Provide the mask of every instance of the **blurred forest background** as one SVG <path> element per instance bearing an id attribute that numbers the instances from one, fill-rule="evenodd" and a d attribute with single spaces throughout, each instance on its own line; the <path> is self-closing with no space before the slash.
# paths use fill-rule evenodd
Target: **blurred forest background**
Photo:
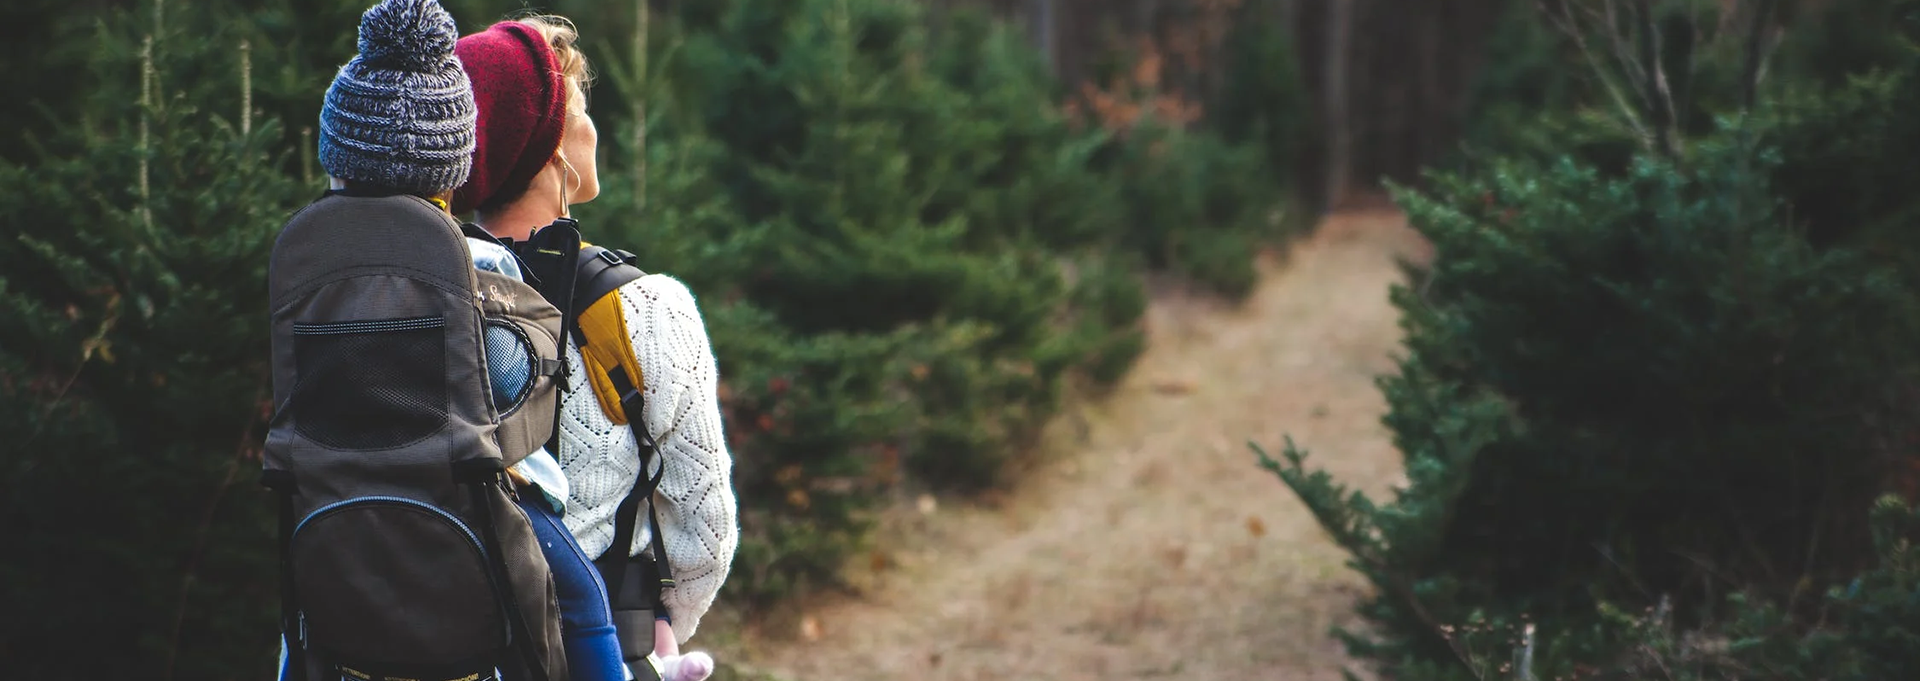
<path id="1" fill-rule="evenodd" d="M 1142 353 L 1149 282 L 1182 281 L 1234 301 L 1252 291 L 1257 251 L 1283 248 L 1327 212 L 1388 190 L 1439 254 L 1392 294 L 1408 336 L 1398 371 L 1380 382 L 1410 483 L 1386 501 L 1350 493 L 1290 445 L 1260 459 L 1308 505 L 1375 587 L 1364 631 L 1339 632 L 1354 654 L 1391 678 L 1920 679 L 1920 517 L 1906 503 L 1920 488 L 1920 272 L 1916 20 L 1909 0 L 799 0 L 652 1 L 558 0 L 538 8 L 575 18 L 599 75 L 590 106 L 602 132 L 603 196 L 577 210 L 590 239 L 640 252 L 642 267 L 682 277 L 700 296 L 719 358 L 745 538 L 723 599 L 749 611 L 831 585 L 885 505 L 925 489 L 963 495 L 1000 485 L 1065 399 L 1098 398 Z M 0 42 L 0 182 L 0 328 L 0 658 L 12 673 L 210 679 L 260 678 L 272 665 L 274 517 L 256 480 L 266 400 L 265 256 L 284 217 L 322 191 L 312 127 L 331 72 L 351 56 L 362 0 L 13 0 Z M 442 0 L 468 33 L 524 8 L 501 0 Z"/>

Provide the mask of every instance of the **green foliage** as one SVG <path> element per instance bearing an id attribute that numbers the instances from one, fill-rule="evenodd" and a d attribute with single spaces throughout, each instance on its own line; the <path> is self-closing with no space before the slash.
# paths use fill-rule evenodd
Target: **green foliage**
<path id="1" fill-rule="evenodd" d="M 1414 224 L 1442 253 L 1415 288 L 1394 290 L 1408 338 L 1399 373 L 1380 383 L 1391 408 L 1385 419 L 1406 459 L 1410 484 L 1381 507 L 1303 469 L 1300 451 L 1268 464 L 1309 503 L 1383 593 L 1363 610 L 1379 628 L 1379 639 L 1355 639 L 1355 650 L 1399 674 L 1417 661 L 1453 658 L 1436 627 L 1464 623 L 1475 609 L 1509 625 L 1525 613 L 1550 631 L 1577 630 L 1605 604 L 1670 598 L 1681 618 L 1709 616 L 1715 589 L 1785 595 L 1801 580 L 1825 584 L 1859 569 L 1870 547 L 1858 518 L 1887 469 L 1886 421 L 1902 404 L 1896 389 L 1914 376 L 1920 301 L 1896 273 L 1844 248 L 1816 249 L 1786 220 L 1769 191 L 1766 172 L 1778 161 L 1730 130 L 1698 144 L 1686 168 L 1643 156 L 1624 177 L 1608 177 L 1568 159 L 1546 167 L 1522 160 L 1477 173 L 1439 175 L 1431 192 L 1399 195 Z M 1537 670 L 1553 676 L 1594 660 L 1604 641 L 1581 640 L 1543 647 Z"/>
<path id="2" fill-rule="evenodd" d="M 1276 243 L 1287 237 L 1283 200 L 1274 193 L 1274 184 L 1256 149 L 1230 146 L 1217 137 L 1148 122 L 1135 127 L 1115 150 L 1109 167 L 1120 187 L 1128 219 L 1119 240 L 1126 249 L 1143 254 L 1151 267 L 1177 272 L 1231 298 L 1240 299 L 1250 294 L 1256 281 L 1253 258 L 1261 244 Z"/>
<path id="3" fill-rule="evenodd" d="M 1392 294 L 1407 337 L 1398 372 L 1379 381 L 1390 408 L 1384 419 L 1405 459 L 1409 484 L 1380 503 L 1306 467 L 1305 453 L 1293 447 L 1260 460 L 1303 499 L 1380 592 L 1361 606 L 1369 631 L 1339 633 L 1351 651 L 1398 679 L 1588 678 L 1722 679 L 1905 678 L 1920 660 L 1911 641 L 1914 598 L 1906 506 L 1882 501 L 1871 525 L 1863 512 L 1890 486 L 1910 493 L 1915 440 L 1903 420 L 1916 404 L 1910 387 L 1920 372 L 1920 289 L 1913 278 L 1912 200 L 1901 188 L 1911 173 L 1908 79 L 1920 70 L 1914 51 L 1885 49 L 1874 71 L 1853 78 L 1775 83 L 1754 111 L 1724 118 L 1707 134 L 1688 126 L 1672 155 L 1645 145 L 1604 102 L 1565 113 L 1503 139 L 1459 170 L 1434 174 L 1429 190 L 1396 196 L 1439 255 Z M 1731 86 L 1694 84 L 1700 111 L 1737 109 Z M 1820 60 L 1798 55 L 1793 68 L 1817 69 Z M 1710 62 L 1694 73 L 1727 72 Z"/>
<path id="4" fill-rule="evenodd" d="M 1676 622 L 1673 611 L 1661 605 L 1631 611 L 1602 602 L 1591 620 L 1555 632 L 1526 617 L 1496 617 L 1475 611 L 1459 626 L 1442 625 L 1438 638 L 1451 648 L 1452 660 L 1409 660 L 1401 669 L 1404 678 L 1513 679 L 1660 679 L 1664 681 L 1802 681 L 1870 681 L 1909 678 L 1920 672 L 1920 564 L 1920 510 L 1892 495 L 1877 500 L 1867 520 L 1873 532 L 1877 564 L 1844 583 L 1804 597 L 1800 608 L 1819 613 L 1812 623 L 1789 608 L 1739 592 L 1725 598 L 1727 617 L 1688 627 Z M 1542 661 L 1558 658 L 1585 660 L 1569 667 Z"/>
<path id="5" fill-rule="evenodd" d="M 1144 348 L 1142 270 L 1156 262 L 1241 292 L 1251 285 L 1250 253 L 1266 235 L 1276 192 L 1258 157 L 1197 133 L 1162 131 L 1127 139 L 1079 129 L 1056 105 L 1058 86 L 1019 34 L 981 14 L 955 13 L 931 36 L 917 4 L 892 0 L 751 0 L 682 6 L 653 18 L 645 74 L 630 51 L 633 17 L 587 0 L 559 0 L 548 9 L 577 17 L 600 80 L 591 104 L 603 135 L 602 198 L 576 209 L 591 240 L 641 253 L 643 267 L 682 278 L 698 294 L 723 377 L 722 396 L 746 535 L 724 600 L 752 605 L 833 582 L 882 500 L 903 486 L 975 489 L 997 483 L 1073 386 L 1097 390 L 1118 380 Z M 0 417 L 22 445 L 0 456 L 9 514 L 4 602 L 36 615 L 0 624 L 0 653 L 29 674 L 59 676 L 72 665 L 66 640 L 132 642 L 99 672 L 233 679 L 264 674 L 273 651 L 273 516 L 254 480 L 266 398 L 265 265 L 274 234 L 289 213 L 320 193 L 312 126 L 332 71 L 352 55 L 357 18 L 370 2 L 275 0 L 142 1 L 81 10 L 45 29 L 56 38 L 25 73 L 61 73 L 45 100 L 0 114 L 21 136 L 0 146 L 0 205 L 21 229 L 0 244 Z M 466 34 L 505 16 L 477 0 L 447 1 Z M 152 105 L 142 106 L 142 43 L 153 35 Z M 647 101 L 644 142 L 631 97 L 643 92 Z M 23 16 L 42 19 L 58 8 L 35 1 Z"/>
<path id="6" fill-rule="evenodd" d="M 0 567 L 0 598 L 14 613 L 0 628 L 12 667 L 29 676 L 64 676 L 75 668 L 73 641 L 112 641 L 117 653 L 84 661 L 92 674 L 233 678 L 268 674 L 274 643 L 273 516 L 254 480 L 267 403 L 264 271 L 272 239 L 285 214 L 309 192 L 276 171 L 278 123 L 241 118 L 242 72 L 228 32 L 208 22 L 186 24 L 179 31 L 206 31 L 208 41 L 167 39 L 154 44 L 152 104 L 142 107 L 141 24 L 103 27 L 95 65 L 105 86 L 87 120 L 44 145 L 62 150 L 21 163 L 0 162 L 0 208 L 20 230 L 0 243 L 0 425 L 9 435 L 0 508 L 10 520 L 0 541 L 11 549 Z M 232 103 L 215 111 L 200 108 L 202 102 Z"/>
<path id="7" fill-rule="evenodd" d="M 1281 246 L 1311 226 L 1311 216 L 1289 182 L 1300 165 L 1309 120 L 1309 102 L 1300 78 L 1288 29 L 1273 18 L 1271 2 L 1256 0 L 1229 10 L 1232 24 L 1219 47 L 1218 84 L 1202 102 L 1185 101 L 1181 87 L 1160 81 L 1207 81 L 1188 65 L 1169 67 L 1158 50 L 1119 50 L 1096 70 L 1111 89 L 1090 88 L 1074 106 L 1110 133 L 1097 137 L 1096 171 L 1116 189 L 1119 213 L 1111 219 L 1110 238 L 1127 252 L 1138 254 L 1149 268 L 1176 273 L 1230 299 L 1239 300 L 1250 294 L 1256 281 L 1255 258 L 1263 246 Z M 1202 33 L 1175 20 L 1172 32 Z M 1183 115 L 1203 114 L 1198 125 L 1183 123 Z"/>
<path id="8" fill-rule="evenodd" d="M 1920 102 L 1914 83 L 1920 76 L 1920 51 L 1909 44 L 1896 51 L 1898 58 L 1859 72 L 1850 72 L 1845 80 L 1835 84 L 1801 83 L 1791 86 L 1762 114 L 1789 163 L 1779 167 L 1774 180 L 1794 209 L 1794 219 L 1805 226 L 1809 239 L 1818 244 L 1851 242 L 1876 259 L 1894 265 L 1909 275 L 1919 272 L 1920 243 L 1912 226 L 1920 215 L 1920 199 L 1903 180 L 1920 173 L 1920 159 L 1899 151 L 1920 142 L 1920 124 L 1910 114 Z"/>
<path id="9" fill-rule="evenodd" d="M 1787 87 L 1810 82 L 1831 86 L 1842 84 L 1834 80 L 1834 74 L 1857 74 L 1883 68 L 1907 59 L 1912 46 L 1912 35 L 1900 26 L 1912 19 L 1913 4 L 1906 0 L 1830 0 L 1822 3 L 1782 3 L 1783 20 L 1792 22 L 1794 28 L 1784 34 L 1773 59 L 1771 78 Z"/>
<path id="10" fill-rule="evenodd" d="M 643 207 L 622 183 L 580 213 L 636 244 L 704 243 L 699 253 L 672 246 L 646 255 L 650 267 L 684 276 L 702 294 L 724 378 L 751 561 L 729 592 L 756 602 L 832 580 L 841 561 L 860 544 L 859 528 L 879 494 L 903 482 L 968 490 L 991 485 L 1051 416 L 1069 380 L 1097 388 L 1118 379 L 1145 345 L 1138 323 L 1146 304 L 1135 261 L 1188 274 L 1235 296 L 1251 290 L 1254 247 L 1274 232 L 1268 210 L 1276 195 L 1257 152 L 1233 149 L 1204 134 L 1158 129 L 1123 140 L 1078 128 L 1052 103 L 1056 86 L 1018 34 L 976 12 L 952 12 L 936 37 L 924 30 L 918 5 L 890 0 L 811 0 L 806 2 L 736 1 L 721 11 L 678 15 L 657 86 L 669 91 L 667 111 L 650 131 L 648 199 Z"/>
<path id="11" fill-rule="evenodd" d="M 1290 28 L 1272 19 L 1274 0 L 1254 0 L 1240 5 L 1224 46 L 1223 83 L 1207 106 L 1207 123 L 1234 146 L 1253 146 L 1264 152 L 1264 163 L 1282 186 L 1288 186 L 1298 168 L 1306 137 L 1315 121 L 1312 105 L 1304 86 Z"/>
<path id="12" fill-rule="evenodd" d="M 1512 131 L 1526 126 L 1519 125 L 1544 113 L 1554 113 L 1568 109 L 1575 94 L 1584 94 L 1577 77 L 1580 71 L 1568 68 L 1574 57 L 1554 29 L 1543 20 L 1535 3 L 1507 2 L 1488 40 L 1484 67 L 1475 72 L 1466 94 L 1468 115 L 1464 117 L 1463 139 L 1468 143 L 1476 145 L 1496 143 Z"/>
<path id="13" fill-rule="evenodd" d="M 1471 151 L 1454 161 L 1471 163 L 1487 155 L 1532 154 L 1547 157 L 1571 153 L 1611 171 L 1623 170 L 1632 151 L 1642 143 L 1627 116 L 1646 118 L 1644 97 L 1621 62 L 1637 63 L 1638 36 L 1629 29 L 1610 29 L 1594 23 L 1569 22 L 1552 10 L 1559 3 L 1510 2 L 1488 43 L 1484 68 L 1477 72 L 1469 90 L 1464 142 Z M 1912 46 L 1902 31 L 1889 29 L 1910 13 L 1906 0 L 1837 0 L 1815 3 L 1774 2 L 1741 4 L 1747 11 L 1721 14 L 1734 4 L 1694 0 L 1665 0 L 1651 4 L 1659 20 L 1661 61 L 1683 137 L 1711 135 L 1718 116 L 1740 108 L 1752 34 L 1749 15 L 1754 5 L 1772 7 L 1774 21 L 1788 26 L 1775 47 L 1764 49 L 1757 94 L 1791 97 L 1826 91 L 1843 80 L 1905 59 Z M 1789 149 L 1788 158 L 1799 158 L 1797 149 Z"/>
<path id="14" fill-rule="evenodd" d="M 1051 82 L 1015 34 L 977 15 L 957 14 L 936 41 L 926 34 L 916 5 L 885 0 L 811 0 L 807 2 L 734 2 L 722 12 L 683 21 L 672 36 L 673 63 L 662 67 L 671 95 L 670 123 L 650 130 L 647 202 L 625 183 L 609 183 L 607 195 L 579 211 L 611 241 L 639 244 L 645 267 L 681 276 L 700 292 L 723 375 L 746 543 L 729 597 L 756 603 L 834 580 L 841 562 L 859 545 L 867 515 L 882 493 L 906 481 L 965 490 L 991 485 L 1051 415 L 1069 376 L 1116 380 L 1141 348 L 1142 284 L 1102 229 L 1118 217 L 1114 183 L 1092 168 L 1101 139 L 1076 132 L 1049 102 Z"/>

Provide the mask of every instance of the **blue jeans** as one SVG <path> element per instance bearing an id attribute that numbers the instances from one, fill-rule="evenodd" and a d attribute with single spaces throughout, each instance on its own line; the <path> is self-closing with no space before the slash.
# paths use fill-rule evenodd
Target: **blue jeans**
<path id="1" fill-rule="evenodd" d="M 612 621 L 606 588 L 597 570 L 571 534 L 537 491 L 522 493 L 518 503 L 527 515 L 552 573 L 561 615 L 563 643 L 571 676 L 574 681 L 623 681 L 627 678 L 616 629 Z"/>

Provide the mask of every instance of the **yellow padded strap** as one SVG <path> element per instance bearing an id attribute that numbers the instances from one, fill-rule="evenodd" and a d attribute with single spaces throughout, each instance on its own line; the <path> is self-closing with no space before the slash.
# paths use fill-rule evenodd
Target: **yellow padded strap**
<path id="1" fill-rule="evenodd" d="M 634 355 L 619 296 L 617 291 L 592 302 L 578 318 L 582 334 L 586 340 L 586 347 L 581 348 L 590 383 L 603 412 L 614 425 L 626 425 L 627 418 L 607 371 L 608 367 L 620 366 L 634 382 L 637 389 L 645 391 L 645 378 Z"/>

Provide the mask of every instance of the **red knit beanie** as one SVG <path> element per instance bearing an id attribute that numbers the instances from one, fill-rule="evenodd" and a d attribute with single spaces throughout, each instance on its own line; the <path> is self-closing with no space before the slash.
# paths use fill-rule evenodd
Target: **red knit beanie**
<path id="1" fill-rule="evenodd" d="M 454 50 L 470 79 L 477 110 L 477 133 L 472 168 L 465 183 L 455 190 L 451 210 L 457 215 L 519 196 L 558 151 L 567 117 L 568 91 L 555 54 L 537 30 L 522 23 L 509 21 L 494 24 L 485 31 L 460 38 Z"/>

